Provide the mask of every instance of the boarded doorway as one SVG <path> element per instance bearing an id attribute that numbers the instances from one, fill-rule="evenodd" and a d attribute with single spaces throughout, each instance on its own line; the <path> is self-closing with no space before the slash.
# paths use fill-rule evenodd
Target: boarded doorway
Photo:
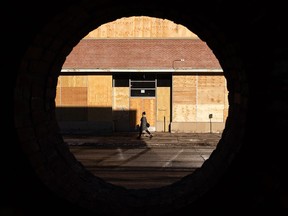
<path id="1" fill-rule="evenodd" d="M 144 73 L 137 72 L 133 73 L 117 73 L 113 74 L 113 111 L 114 131 L 137 131 L 138 129 L 142 112 L 145 111 L 147 115 L 147 118 L 151 126 L 151 131 L 155 130 L 156 120 L 156 75 L 153 73 Z"/>

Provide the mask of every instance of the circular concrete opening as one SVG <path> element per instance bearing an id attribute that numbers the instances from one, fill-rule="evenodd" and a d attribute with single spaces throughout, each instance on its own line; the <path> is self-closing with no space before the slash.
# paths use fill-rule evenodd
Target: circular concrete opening
<path id="1" fill-rule="evenodd" d="M 200 15 L 190 13 L 183 9 L 181 14 L 176 14 L 174 6 L 166 6 L 165 8 L 148 6 L 144 9 L 136 6 L 132 6 L 125 3 L 113 6 L 104 4 L 100 8 L 96 4 L 90 3 L 69 8 L 57 17 L 41 32 L 37 36 L 24 57 L 19 73 L 15 93 L 15 123 L 21 144 L 36 172 L 45 185 L 61 197 L 86 209 L 107 215 L 161 215 L 181 208 L 196 201 L 212 188 L 226 171 L 240 148 L 246 116 L 246 105 L 248 89 L 240 59 L 233 43 L 229 41 L 218 27 L 213 23 L 213 19 L 205 19 Z M 224 71 L 224 75 L 227 80 L 229 107 L 229 115 L 226 121 L 226 125 L 217 147 L 199 170 L 170 185 L 160 188 L 131 190 L 108 183 L 87 171 L 75 158 L 69 150 L 60 134 L 55 114 L 55 101 L 57 80 L 66 57 L 77 43 L 89 32 L 102 24 L 120 17 L 142 14 L 144 12 L 149 16 L 167 18 L 182 24 L 198 35 L 212 49 L 219 61 Z"/>

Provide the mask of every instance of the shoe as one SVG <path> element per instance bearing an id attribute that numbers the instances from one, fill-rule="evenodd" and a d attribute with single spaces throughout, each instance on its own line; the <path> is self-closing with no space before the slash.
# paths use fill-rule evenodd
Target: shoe
<path id="1" fill-rule="evenodd" d="M 151 139 L 153 137 L 152 133 L 149 138 Z"/>

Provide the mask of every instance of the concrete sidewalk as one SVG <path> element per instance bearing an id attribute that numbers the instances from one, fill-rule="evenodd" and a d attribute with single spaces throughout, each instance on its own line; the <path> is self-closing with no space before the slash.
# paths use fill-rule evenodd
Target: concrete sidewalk
<path id="1" fill-rule="evenodd" d="M 173 147 L 210 146 L 214 146 L 215 147 L 218 143 L 222 135 L 221 133 L 180 133 L 158 132 L 153 132 L 153 138 L 149 138 L 148 134 L 144 134 L 140 140 L 137 137 L 138 133 L 136 132 L 114 133 L 110 135 L 63 135 L 63 139 L 69 146 L 73 146 L 77 145 L 82 146 L 92 146 L 101 148 L 120 147 L 144 147 L 151 146 L 149 147 L 166 146 Z"/>

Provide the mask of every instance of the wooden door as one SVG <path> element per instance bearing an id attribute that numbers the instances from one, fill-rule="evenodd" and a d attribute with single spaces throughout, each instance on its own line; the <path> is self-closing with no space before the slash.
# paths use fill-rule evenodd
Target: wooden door
<path id="1" fill-rule="evenodd" d="M 155 128 L 156 119 L 156 99 L 154 98 L 144 98 L 141 97 L 137 98 L 130 98 L 130 114 L 129 119 L 130 129 L 133 131 L 139 130 L 138 129 L 140 122 L 140 120 L 142 116 L 142 112 L 145 111 L 147 119 L 151 126 L 150 126 L 152 129 Z"/>

